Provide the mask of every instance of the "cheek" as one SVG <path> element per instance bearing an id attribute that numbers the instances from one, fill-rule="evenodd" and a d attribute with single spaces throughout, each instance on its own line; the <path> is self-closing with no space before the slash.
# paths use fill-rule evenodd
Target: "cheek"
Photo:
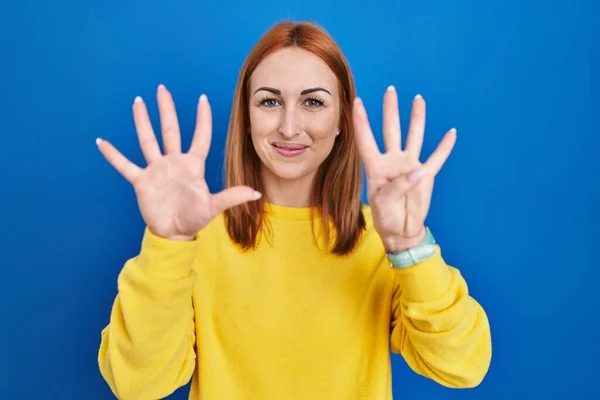
<path id="1" fill-rule="evenodd" d="M 253 107 L 250 110 L 249 115 L 250 119 L 251 131 L 253 136 L 260 136 L 264 137 L 270 134 L 275 130 L 277 130 L 278 120 L 279 120 L 277 112 L 265 112 L 260 110 Z"/>
<path id="2" fill-rule="evenodd" d="M 255 151 L 258 156 L 263 162 L 267 162 L 269 149 L 268 140 L 272 135 L 273 131 L 277 129 L 277 119 L 276 112 L 268 113 L 252 107 L 249 111 L 250 123 L 251 128 L 250 129 L 251 140 Z"/>
<path id="3" fill-rule="evenodd" d="M 305 119 L 305 130 L 311 137 L 315 143 L 323 144 L 327 147 L 330 146 L 329 142 L 333 143 L 337 132 L 338 123 L 335 115 L 328 115 L 325 113 L 320 113 Z"/>

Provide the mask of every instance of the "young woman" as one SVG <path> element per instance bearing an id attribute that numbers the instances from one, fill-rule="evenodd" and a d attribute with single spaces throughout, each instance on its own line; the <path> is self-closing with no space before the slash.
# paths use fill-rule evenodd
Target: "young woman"
<path id="1" fill-rule="evenodd" d="M 103 330 L 99 356 L 100 371 L 116 396 L 122 399 L 162 399 L 192 379 L 190 399 L 392 399 L 390 351 L 401 354 L 414 371 L 447 387 L 464 388 L 477 386 L 488 372 L 491 356 L 490 327 L 484 310 L 468 293 L 467 284 L 457 269 L 445 263 L 439 246 L 425 224 L 435 177 L 454 147 L 456 132 L 451 129 L 425 163 L 419 162 L 425 125 L 425 102 L 419 95 L 414 99 L 406 149 L 401 149 L 397 94 L 392 86 L 384 93 L 384 154 L 379 150 L 344 56 L 328 34 L 312 23 L 282 23 L 269 30 L 251 52 L 242 68 L 235 93 L 226 147 L 226 189 L 211 195 L 203 176 L 211 139 L 211 110 L 206 96 L 200 96 L 196 129 L 189 152 L 182 152 L 179 128 L 172 96 L 164 86 L 158 86 L 158 96 L 164 151 L 159 148 L 143 100 L 138 97 L 132 106 L 139 142 L 148 165 L 144 168 L 134 165 L 106 140 L 98 139 L 99 151 L 134 187 L 146 228 L 139 255 L 126 262 L 118 278 L 118 290 L 108 326 Z M 366 169 L 369 206 L 361 204 L 361 159 Z"/>

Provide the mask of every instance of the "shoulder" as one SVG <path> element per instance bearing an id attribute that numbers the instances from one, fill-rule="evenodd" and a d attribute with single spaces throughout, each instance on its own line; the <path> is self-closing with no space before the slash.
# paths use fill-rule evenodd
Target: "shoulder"
<path id="1" fill-rule="evenodd" d="M 203 229 L 198 232 L 196 236 L 200 243 L 205 244 L 210 243 L 214 244 L 216 240 L 217 241 L 228 237 L 225 218 L 223 212 L 211 220 Z"/>
<path id="2" fill-rule="evenodd" d="M 370 206 L 370 205 L 363 203 L 361 207 L 361 210 L 365 219 L 366 229 L 367 231 L 371 231 L 374 229 L 373 224 L 372 210 Z"/>
<path id="3" fill-rule="evenodd" d="M 369 248 L 378 252 L 384 251 L 383 250 L 382 244 L 378 234 L 374 227 L 372 211 L 371 207 L 367 204 L 362 204 L 361 209 L 365 222 L 365 228 L 360 242 L 361 246 L 365 246 Z"/>
<path id="4" fill-rule="evenodd" d="M 384 247 L 379 235 L 374 227 L 371 207 L 367 204 L 361 204 L 361 212 L 364 219 L 364 226 L 361 230 L 360 236 L 355 246 L 351 252 L 346 255 L 350 263 L 356 266 L 361 270 L 368 271 L 373 271 L 378 269 L 382 266 L 387 265 L 386 260 L 386 256 Z"/>

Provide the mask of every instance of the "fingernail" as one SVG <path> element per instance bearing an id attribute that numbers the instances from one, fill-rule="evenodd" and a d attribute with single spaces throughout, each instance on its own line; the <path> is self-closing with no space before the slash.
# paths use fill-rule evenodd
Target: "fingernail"
<path id="1" fill-rule="evenodd" d="M 422 99 L 423 98 L 421 94 L 417 94 L 415 97 L 415 99 Z"/>
<path id="2" fill-rule="evenodd" d="M 203 93 L 200 97 L 200 102 L 206 102 L 207 100 L 207 96 L 204 94 Z"/>
<path id="3" fill-rule="evenodd" d="M 390 92 L 395 91 L 395 87 L 393 85 L 389 85 L 391 86 L 388 86 L 387 91 Z"/>
<path id="4" fill-rule="evenodd" d="M 142 102 L 142 98 L 140 96 L 136 96 L 134 100 L 134 103 L 138 103 Z"/>
<path id="5" fill-rule="evenodd" d="M 97 137 L 95 141 L 98 146 L 102 141 L 102 139 L 98 137 Z"/>
<path id="6" fill-rule="evenodd" d="M 419 179 L 423 177 L 425 170 L 422 166 L 411 173 L 409 174 L 408 179 L 409 181 L 414 183 L 415 182 L 419 180 Z"/>
<path id="7" fill-rule="evenodd" d="M 159 84 L 158 87 L 159 91 L 161 89 L 166 89 L 165 85 L 163 84 Z"/>
<path id="8" fill-rule="evenodd" d="M 262 194 L 260 192 L 256 191 L 254 191 L 254 200 L 257 200 L 261 198 L 262 196 Z"/>

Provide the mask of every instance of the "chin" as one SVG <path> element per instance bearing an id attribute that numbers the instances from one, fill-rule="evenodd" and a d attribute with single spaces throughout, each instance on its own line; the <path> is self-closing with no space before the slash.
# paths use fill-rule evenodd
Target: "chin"
<path id="1" fill-rule="evenodd" d="M 304 179 L 313 175 L 313 170 L 306 162 L 306 160 L 299 160 L 292 162 L 285 160 L 279 160 L 266 156 L 262 163 L 263 173 L 277 180 L 295 181 Z"/>
<path id="2" fill-rule="evenodd" d="M 318 159 L 315 158 L 314 155 L 307 152 L 296 157 L 284 157 L 273 151 L 270 145 L 268 150 L 258 154 L 262 163 L 263 173 L 277 180 L 294 181 L 298 181 L 313 177 L 319 166 Z"/>
<path id="3" fill-rule="evenodd" d="M 296 164 L 296 165 L 289 163 L 279 163 L 275 162 L 275 163 L 267 168 L 271 174 L 280 179 L 288 180 L 292 181 L 301 179 L 307 176 L 309 173 L 302 165 Z"/>

